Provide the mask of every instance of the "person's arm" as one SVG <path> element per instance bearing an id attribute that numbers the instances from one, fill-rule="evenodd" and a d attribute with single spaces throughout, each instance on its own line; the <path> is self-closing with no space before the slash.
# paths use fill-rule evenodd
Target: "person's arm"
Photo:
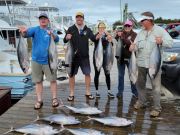
<path id="1" fill-rule="evenodd" d="M 97 35 L 94 35 L 91 29 L 89 29 L 89 39 L 94 42 L 95 42 L 99 41 L 96 39 Z"/>
<path id="2" fill-rule="evenodd" d="M 164 47 L 171 48 L 173 44 L 173 39 L 172 38 L 167 31 L 163 30 L 162 43 L 162 47 Z"/>
<path id="3" fill-rule="evenodd" d="M 29 37 L 34 37 L 35 32 L 36 28 L 37 27 L 30 27 L 32 28 L 28 28 L 24 35 L 24 36 L 28 38 Z"/>
<path id="4" fill-rule="evenodd" d="M 66 43 L 70 40 L 66 37 L 70 36 L 68 35 L 72 33 L 71 32 L 70 27 L 66 32 L 66 34 L 63 40 L 65 44 Z M 72 35 L 71 34 L 71 36 L 72 36 Z"/>

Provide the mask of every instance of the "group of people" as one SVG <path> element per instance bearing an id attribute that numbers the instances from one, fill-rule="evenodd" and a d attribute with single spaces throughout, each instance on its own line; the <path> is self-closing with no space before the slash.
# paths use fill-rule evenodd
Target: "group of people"
<path id="1" fill-rule="evenodd" d="M 146 91 L 145 87 L 146 81 L 146 77 L 148 72 L 150 55 L 154 47 L 158 44 L 160 48 L 167 47 L 171 47 L 173 40 L 166 31 L 162 28 L 154 24 L 154 15 L 150 12 L 145 12 L 141 14 L 142 17 L 139 21 L 142 26 L 142 30 L 138 34 L 133 31 L 133 21 L 127 20 L 124 24 L 124 28 L 116 31 L 115 37 L 111 36 L 111 34 L 106 31 L 106 27 L 105 23 L 101 22 L 98 25 L 98 33 L 94 35 L 90 28 L 87 27 L 84 22 L 84 15 L 82 12 L 78 12 L 75 17 L 76 23 L 68 29 L 64 38 L 64 43 L 71 41 L 73 49 L 75 53 L 75 57 L 73 59 L 74 64 L 73 71 L 69 77 L 69 86 L 70 92 L 67 101 L 73 101 L 75 97 L 74 96 L 75 76 L 78 72 L 79 66 L 85 76 L 85 81 L 86 89 L 85 96 L 91 100 L 95 97 L 92 95 L 90 90 L 91 78 L 90 74 L 91 72 L 89 56 L 89 39 L 93 41 L 94 43 L 93 63 L 95 72 L 94 81 L 96 92 L 96 98 L 100 98 L 99 87 L 99 79 L 100 71 L 96 69 L 95 55 L 95 51 L 101 38 L 102 42 L 103 50 L 105 50 L 110 41 L 115 48 L 118 42 L 114 42 L 114 38 L 118 41 L 120 39 L 123 45 L 122 49 L 121 56 L 116 56 L 117 61 L 118 73 L 118 87 L 117 98 L 121 98 L 123 94 L 124 88 L 124 83 L 125 67 L 129 65 L 129 60 L 131 56 L 131 52 L 135 51 L 136 53 L 138 69 L 138 78 L 136 84 L 131 83 L 131 88 L 133 96 L 137 98 L 137 101 L 134 106 L 135 109 L 146 107 Z M 26 37 L 33 37 L 32 56 L 32 79 L 36 86 L 36 90 L 37 100 L 34 106 L 34 109 L 40 109 L 43 105 L 42 90 L 43 92 L 43 75 L 45 74 L 48 81 L 50 81 L 52 94 L 52 107 L 56 107 L 60 104 L 57 98 L 57 91 L 56 74 L 55 72 L 51 73 L 48 64 L 48 55 L 47 50 L 50 43 L 50 38 L 52 34 L 55 42 L 60 41 L 56 33 L 55 33 L 48 27 L 49 21 L 47 14 L 43 13 L 39 15 L 39 20 L 40 26 L 29 28 L 24 27 L 20 27 L 20 32 Z M 161 111 L 160 98 L 160 91 L 161 81 L 160 77 L 161 71 L 159 71 L 158 75 L 152 82 L 153 88 L 152 92 L 153 96 L 153 108 L 150 114 L 152 116 L 159 116 Z M 103 61 L 102 67 L 104 71 L 107 87 L 107 94 L 109 98 L 114 98 L 114 95 L 111 90 L 111 84 L 110 73 L 106 71 L 105 65 Z M 105 51 L 103 51 L 103 52 L 105 56 Z"/>

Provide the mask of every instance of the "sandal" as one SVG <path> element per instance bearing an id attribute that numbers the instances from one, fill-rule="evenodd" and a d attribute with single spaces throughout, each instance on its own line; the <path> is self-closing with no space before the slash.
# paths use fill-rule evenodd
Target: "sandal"
<path id="1" fill-rule="evenodd" d="M 52 107 L 58 107 L 59 106 L 59 102 L 57 98 L 53 98 L 52 101 Z"/>
<path id="2" fill-rule="evenodd" d="M 34 109 L 37 110 L 42 108 L 43 104 L 43 102 L 41 101 L 37 101 L 34 106 Z"/>
<path id="3" fill-rule="evenodd" d="M 161 111 L 159 110 L 153 110 L 150 112 L 150 116 L 153 117 L 158 117 L 159 116 Z"/>
<path id="4" fill-rule="evenodd" d="M 95 99 L 94 98 L 94 95 L 93 97 L 91 93 L 90 95 L 85 95 L 86 97 L 87 98 L 91 100 Z"/>
<path id="5" fill-rule="evenodd" d="M 66 99 L 69 101 L 74 101 L 74 96 L 70 96 Z"/>

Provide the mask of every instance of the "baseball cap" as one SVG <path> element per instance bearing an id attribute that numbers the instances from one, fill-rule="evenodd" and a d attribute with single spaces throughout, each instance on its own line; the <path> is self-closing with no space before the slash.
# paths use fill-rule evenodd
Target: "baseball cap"
<path id="1" fill-rule="evenodd" d="M 80 16 L 84 18 L 84 14 L 81 12 L 77 12 L 75 17 Z"/>
<path id="2" fill-rule="evenodd" d="M 128 20 L 124 23 L 124 27 L 126 25 L 132 26 L 133 25 L 132 21 Z"/>
<path id="3" fill-rule="evenodd" d="M 48 15 L 45 13 L 41 13 L 38 18 L 41 19 L 39 18 L 44 17 L 48 19 L 49 19 Z"/>
<path id="4" fill-rule="evenodd" d="M 144 20 L 154 20 L 154 18 L 149 16 L 141 15 L 142 16 L 138 19 L 136 20 L 139 22 L 143 21 Z"/>

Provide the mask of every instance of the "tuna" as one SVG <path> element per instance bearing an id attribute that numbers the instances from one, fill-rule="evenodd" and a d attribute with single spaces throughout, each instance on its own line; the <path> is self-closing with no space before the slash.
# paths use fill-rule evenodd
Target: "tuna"
<path id="1" fill-rule="evenodd" d="M 133 50 L 131 56 L 129 63 L 129 68 L 128 66 L 129 70 L 129 77 L 132 83 L 135 84 L 137 80 L 138 76 L 138 68 L 136 60 L 135 52 Z"/>
<path id="2" fill-rule="evenodd" d="M 95 52 L 95 62 L 97 70 L 100 71 L 101 68 L 103 63 L 103 52 L 102 39 L 100 38 L 96 49 Z"/>
<path id="3" fill-rule="evenodd" d="M 28 46 L 26 40 L 21 36 L 23 35 L 20 35 L 19 42 L 17 48 L 17 55 L 19 63 L 19 64 L 22 70 L 25 74 L 28 73 L 28 72 L 30 68 L 30 60 L 28 50 Z"/>
<path id="4" fill-rule="evenodd" d="M 156 76 L 160 69 L 161 63 L 161 54 L 160 50 L 159 45 L 158 45 L 153 48 L 155 49 L 153 49 L 151 54 L 150 57 L 149 69 L 148 72 L 149 70 L 149 75 L 151 79 L 151 80 L 155 79 Z"/>
<path id="5" fill-rule="evenodd" d="M 88 117 L 89 119 L 85 121 L 88 121 L 93 120 L 101 123 L 108 126 L 113 126 L 118 127 L 131 125 L 133 122 L 124 118 L 116 117 L 110 117 L 98 118 L 94 118 Z"/>

